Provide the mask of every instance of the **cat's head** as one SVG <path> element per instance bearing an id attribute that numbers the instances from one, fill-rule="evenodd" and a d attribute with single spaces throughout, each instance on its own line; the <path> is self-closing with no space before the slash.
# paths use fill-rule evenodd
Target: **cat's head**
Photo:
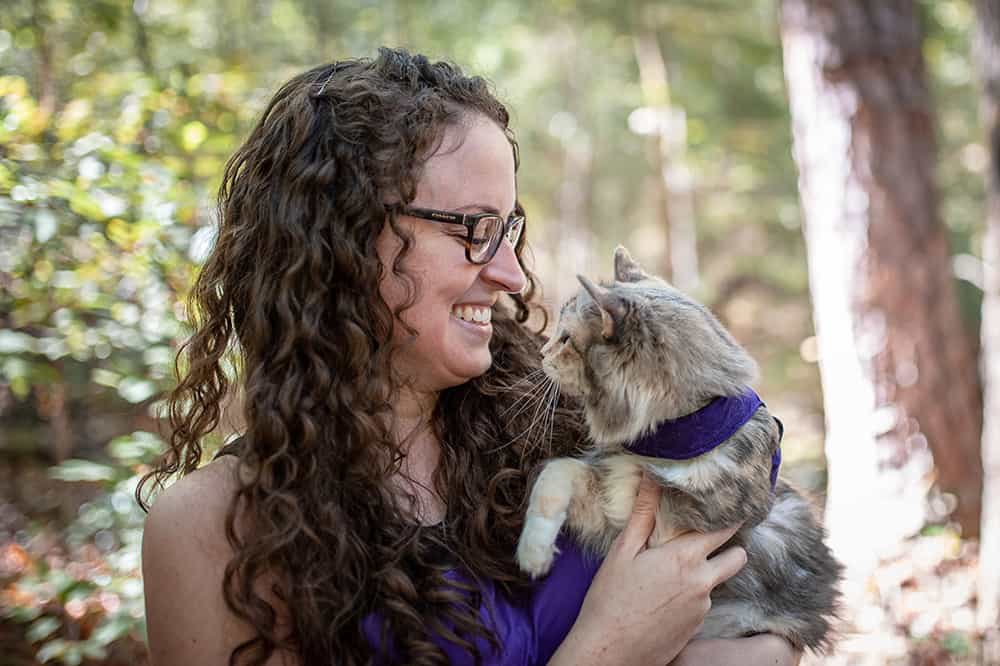
<path id="1" fill-rule="evenodd" d="M 586 407 L 588 423 L 595 444 L 621 444 L 648 432 L 659 422 L 688 414 L 718 395 L 737 395 L 756 378 L 757 365 L 707 309 L 661 279 L 647 274 L 620 245 L 614 256 L 615 281 L 602 287 L 579 275 L 582 289 L 562 307 L 556 332 L 542 350 L 544 371 L 566 392 L 581 397 Z"/>

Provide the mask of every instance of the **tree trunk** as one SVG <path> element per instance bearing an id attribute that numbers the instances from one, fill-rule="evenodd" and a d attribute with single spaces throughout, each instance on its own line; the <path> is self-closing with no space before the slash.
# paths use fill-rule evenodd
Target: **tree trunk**
<path id="1" fill-rule="evenodd" d="M 1000 567 L 996 566 L 1000 559 L 1000 4 L 995 0 L 978 0 L 974 54 L 982 91 L 981 114 L 991 161 L 986 180 L 986 227 L 983 241 L 984 291 L 981 331 L 984 378 L 984 415 L 982 445 L 983 480 L 978 621 L 982 629 L 995 629 L 1000 621 Z"/>
<path id="2" fill-rule="evenodd" d="M 958 499 L 955 515 L 967 535 L 977 533 L 982 479 L 979 446 L 982 411 L 974 354 L 959 313 L 945 228 L 939 219 L 934 174 L 936 154 L 932 106 L 926 82 L 916 4 L 908 0 L 783 0 L 781 28 L 808 259 L 826 416 L 829 483 L 826 520 L 833 547 L 856 575 L 871 569 L 880 552 L 922 527 L 926 492 L 933 480 Z"/>
<path id="3" fill-rule="evenodd" d="M 560 140 L 563 150 L 559 184 L 554 194 L 559 224 L 548 225 L 549 245 L 552 250 L 555 279 L 546 282 L 546 299 L 554 310 L 580 288 L 575 276 L 581 267 L 605 264 L 606 260 L 603 256 L 595 260 L 595 237 L 592 229 L 590 195 L 593 177 L 593 148 L 591 135 L 579 124 L 577 111 L 585 107 L 578 69 L 569 65 L 563 72 L 563 98 L 565 106 L 550 123 L 550 131 Z M 556 36 L 552 54 L 562 62 L 573 63 L 573 54 L 583 47 L 580 36 L 567 27 Z"/>
<path id="4" fill-rule="evenodd" d="M 35 0 L 32 5 L 31 23 L 35 30 L 35 53 L 37 62 L 36 75 L 37 94 L 39 110 L 46 117 L 51 117 L 57 108 L 57 83 L 54 65 L 53 42 L 51 32 L 51 20 L 46 11 L 46 7 L 39 0 Z"/>
<path id="5" fill-rule="evenodd" d="M 686 121 L 683 109 L 674 107 L 671 100 L 669 75 L 666 60 L 655 33 L 633 22 L 633 45 L 639 71 L 644 109 L 657 115 L 657 129 L 649 135 L 652 143 L 662 209 L 662 220 L 667 244 L 661 275 L 685 292 L 694 292 L 699 284 L 699 275 L 695 218 L 690 173 L 687 167 L 685 154 L 687 141 Z"/>
<path id="6" fill-rule="evenodd" d="M 143 70 L 150 79 L 157 80 L 157 71 L 153 62 L 153 58 L 149 35 L 144 22 L 143 15 L 145 13 L 147 5 L 143 3 L 133 2 L 131 5 L 131 17 L 134 28 L 135 42 L 135 52 L 143 67 Z"/>

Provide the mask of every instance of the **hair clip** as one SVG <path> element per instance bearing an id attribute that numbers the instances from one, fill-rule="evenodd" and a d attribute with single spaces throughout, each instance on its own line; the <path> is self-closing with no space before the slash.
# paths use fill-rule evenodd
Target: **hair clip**
<path id="1" fill-rule="evenodd" d="M 319 91 L 313 94 L 313 98 L 319 98 L 323 93 L 328 84 L 333 77 L 337 70 L 337 66 L 334 65 L 329 75 L 324 82 L 321 87 Z"/>

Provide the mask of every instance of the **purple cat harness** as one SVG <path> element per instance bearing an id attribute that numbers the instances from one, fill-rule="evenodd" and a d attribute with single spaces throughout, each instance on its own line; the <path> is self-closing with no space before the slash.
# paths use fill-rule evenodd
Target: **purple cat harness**
<path id="1" fill-rule="evenodd" d="M 686 460 L 705 454 L 727 440 L 752 418 L 758 409 L 765 405 L 752 389 L 747 388 L 740 396 L 721 396 L 714 399 L 706 406 L 686 416 L 661 422 L 654 431 L 625 445 L 627 451 L 643 456 L 676 460 Z M 783 435 L 783 423 L 774 416 L 779 428 L 779 445 L 772 456 L 770 478 L 772 490 L 775 486 L 781 461 L 780 441 Z"/>

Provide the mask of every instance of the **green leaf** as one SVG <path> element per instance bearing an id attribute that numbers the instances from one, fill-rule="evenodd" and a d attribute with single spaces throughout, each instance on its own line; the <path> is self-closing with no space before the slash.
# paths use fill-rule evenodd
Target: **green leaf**
<path id="1" fill-rule="evenodd" d="M 8 330 L 0 330 L 0 353 L 9 353 L 14 354 L 28 352 L 33 352 L 36 350 L 34 337 L 27 334 Z"/>
<path id="2" fill-rule="evenodd" d="M 65 603 L 76 600 L 81 601 L 86 601 L 96 591 L 97 587 L 94 583 L 88 580 L 75 580 L 72 585 L 68 586 L 60 595 L 60 599 Z"/>
<path id="3" fill-rule="evenodd" d="M 8 189 L 13 186 L 15 181 L 14 176 L 10 170 L 4 164 L 0 164 L 0 189 Z"/>
<path id="4" fill-rule="evenodd" d="M 107 619 L 97 626 L 91 636 L 90 641 L 100 645 L 109 645 L 115 641 L 125 636 L 130 632 L 136 621 L 128 615 L 119 614 L 119 615 Z"/>
<path id="5" fill-rule="evenodd" d="M 91 659 L 99 660 L 103 660 L 107 658 L 107 651 L 103 644 L 96 642 L 92 636 L 89 640 L 80 643 L 80 645 L 83 655 Z"/>
<path id="6" fill-rule="evenodd" d="M 192 121 L 185 124 L 182 130 L 182 146 L 187 152 L 195 151 L 207 137 L 208 133 L 206 126 L 202 123 L 198 121 Z"/>
<path id="7" fill-rule="evenodd" d="M 83 657 L 83 647 L 78 643 L 70 643 L 62 656 L 62 661 L 69 666 L 78 666 L 82 663 Z"/>
<path id="8" fill-rule="evenodd" d="M 119 394 L 131 403 L 139 403 L 151 397 L 157 393 L 157 388 L 155 384 L 149 380 L 128 377 L 123 379 L 118 388 Z"/>
<path id="9" fill-rule="evenodd" d="M 105 215 L 100 205 L 87 193 L 78 191 L 71 196 L 69 202 L 71 210 L 80 215 L 88 219 L 99 221 L 104 219 Z"/>
<path id="10" fill-rule="evenodd" d="M 43 244 L 50 240 L 55 234 L 58 229 L 58 221 L 55 215 L 49 209 L 42 209 L 35 215 L 35 235 L 38 243 Z"/>
<path id="11" fill-rule="evenodd" d="M 36 619 L 41 615 L 42 611 L 40 607 L 34 606 L 30 607 L 11 607 L 3 610 L 3 615 L 18 623 L 26 623 Z"/>
<path id="12" fill-rule="evenodd" d="M 94 368 L 92 371 L 91 376 L 93 383 L 111 388 L 116 388 L 121 380 L 121 376 L 116 372 L 103 368 Z"/>
<path id="13" fill-rule="evenodd" d="M 970 641 L 968 637 L 957 631 L 950 631 L 941 639 L 941 646 L 949 653 L 955 657 L 961 658 L 968 657 L 971 652 Z"/>
<path id="14" fill-rule="evenodd" d="M 65 481 L 113 481 L 117 476 L 113 467 L 95 462 L 79 459 L 70 459 L 49 470 L 49 475 L 53 478 Z"/>
<path id="15" fill-rule="evenodd" d="M 49 616 L 45 616 L 38 619 L 31 624 L 27 630 L 25 636 L 29 642 L 34 643 L 42 640 L 50 635 L 55 631 L 60 628 L 61 624 L 56 618 Z"/>
<path id="16" fill-rule="evenodd" d="M 142 431 L 137 431 L 130 434 L 116 438 L 108 445 L 108 451 L 111 456 L 123 463 L 129 464 L 149 462 L 160 454 L 164 447 L 163 441 L 153 433 Z"/>
<path id="17" fill-rule="evenodd" d="M 58 639 L 50 641 L 43 645 L 36 655 L 36 659 L 43 663 L 47 662 L 55 658 L 62 658 L 65 654 L 69 645 L 67 641 L 63 639 Z"/>

